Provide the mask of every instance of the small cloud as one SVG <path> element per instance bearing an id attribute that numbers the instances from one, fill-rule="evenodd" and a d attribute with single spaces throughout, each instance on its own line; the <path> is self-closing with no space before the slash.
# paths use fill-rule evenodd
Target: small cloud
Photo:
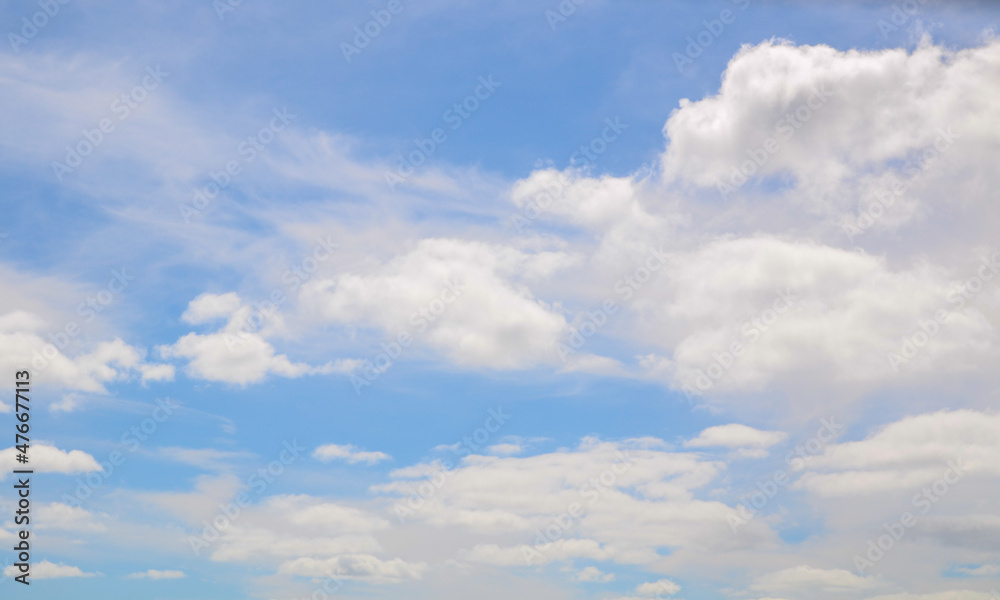
<path id="1" fill-rule="evenodd" d="M 785 433 L 778 431 L 764 431 L 740 424 L 729 424 L 718 426 L 710 427 L 702 431 L 697 438 L 685 442 L 684 446 L 690 448 L 714 447 L 760 449 L 764 449 L 784 441 L 788 437 Z"/>
<path id="2" fill-rule="evenodd" d="M 87 453 L 79 450 L 64 451 L 53 446 L 42 443 L 31 445 L 30 452 L 31 467 L 37 472 L 51 472 L 67 474 L 74 474 L 101 471 L 101 467 L 94 457 Z M 18 463 L 16 457 L 19 453 L 13 446 L 0 451 L 0 467 L 5 473 L 17 468 Z"/>
<path id="3" fill-rule="evenodd" d="M 615 580 L 615 575 L 611 573 L 604 573 L 597 568 L 592 566 L 589 566 L 578 572 L 574 576 L 574 580 L 581 582 L 599 582 L 603 583 L 610 582 Z"/>
<path id="4" fill-rule="evenodd" d="M 960 567 L 955 570 L 958 572 L 969 576 L 980 577 L 991 577 L 1000 575 L 1000 565 L 990 564 L 984 564 L 977 567 Z"/>
<path id="5" fill-rule="evenodd" d="M 152 580 L 173 579 L 178 579 L 186 577 L 186 575 L 183 571 L 175 570 L 159 570 L 151 569 L 145 572 L 133 573 L 126 576 L 126 579 L 148 579 Z"/>
<path id="6" fill-rule="evenodd" d="M 636 593 L 644 596 L 659 597 L 676 594 L 681 589 L 679 585 L 668 579 L 664 579 L 654 582 L 643 583 L 636 588 Z"/>
<path id="7" fill-rule="evenodd" d="M 80 407 L 82 398 L 79 394 L 71 393 L 63 395 L 62 400 L 52 403 L 49 407 L 49 411 L 55 413 L 65 412 L 68 413 L 74 411 Z"/>
<path id="8" fill-rule="evenodd" d="M 36 580 L 62 578 L 80 578 L 93 577 L 99 575 L 99 573 L 87 573 L 83 571 L 78 567 L 60 564 L 56 564 L 46 560 L 44 560 L 32 566 L 30 573 L 30 579 Z M 9 577 L 15 577 L 21 574 L 16 566 L 10 565 L 4 569 L 3 574 Z"/>
<path id="9" fill-rule="evenodd" d="M 362 451 L 352 445 L 346 445 L 328 444 L 318 447 L 313 453 L 313 457 L 325 462 L 329 462 L 335 460 L 343 460 L 349 464 L 365 463 L 369 465 L 372 465 L 385 460 L 391 460 L 391 456 L 382 452 L 372 451 Z"/>
<path id="10" fill-rule="evenodd" d="M 512 456 L 520 453 L 525 449 L 520 444 L 510 443 L 502 443 L 490 446 L 486 449 L 488 453 L 497 456 Z"/>

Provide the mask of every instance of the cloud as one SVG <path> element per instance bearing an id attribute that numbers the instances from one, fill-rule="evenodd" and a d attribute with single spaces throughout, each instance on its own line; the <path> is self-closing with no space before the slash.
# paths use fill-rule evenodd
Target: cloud
<path id="1" fill-rule="evenodd" d="M 391 460 L 391 456 L 382 452 L 374 451 L 366 451 L 358 450 L 354 445 L 347 445 L 328 444 L 317 447 L 313 452 L 313 456 L 321 461 L 328 462 L 335 460 L 343 460 L 349 464 L 366 463 L 364 464 L 372 465 L 385 460 Z"/>
<path id="2" fill-rule="evenodd" d="M 403 333 L 428 344 L 456 364 L 474 368 L 516 369 L 556 360 L 556 344 L 569 329 L 565 318 L 550 305 L 534 297 L 526 283 L 547 276 L 571 263 L 572 258 L 560 252 L 526 253 L 507 246 L 454 239 L 423 239 L 412 250 L 365 271 L 345 273 L 334 279 L 318 279 L 304 285 L 302 295 L 303 301 L 327 321 L 356 326 L 360 324 L 376 327 L 394 338 Z"/>
<path id="3" fill-rule="evenodd" d="M 966 590 L 953 590 L 933 593 L 906 593 L 882 595 L 867 598 L 866 600 L 996 600 L 996 593 L 981 592 Z"/>
<path id="4" fill-rule="evenodd" d="M 901 339 L 921 330 L 919 324 L 933 321 L 942 309 L 948 312 L 945 324 L 934 322 L 935 339 L 903 367 L 911 379 L 965 373 L 969 364 L 981 364 L 996 352 L 995 331 L 977 310 L 953 303 L 954 280 L 942 269 L 924 265 L 897 271 L 890 269 L 883 258 L 802 241 L 791 241 L 762 235 L 710 242 L 695 251 L 674 256 L 670 266 L 670 284 L 636 307 L 647 313 L 649 341 L 672 352 L 666 361 L 646 360 L 647 367 L 669 379 L 674 387 L 698 394 L 761 390 L 770 388 L 876 386 L 900 382 L 900 372 L 888 358 L 889 352 L 901 353 Z"/>
<path id="5" fill-rule="evenodd" d="M 582 582 L 596 582 L 605 583 L 615 581 L 615 574 L 611 573 L 604 573 L 594 566 L 589 566 L 575 573 L 574 580 Z"/>
<path id="6" fill-rule="evenodd" d="M 36 526 L 40 529 L 51 529 L 67 531 L 88 532 L 102 532 L 107 530 L 106 524 L 100 522 L 93 513 L 80 507 L 75 507 L 65 504 L 54 502 L 43 505 L 38 508 L 38 517 Z"/>
<path id="7" fill-rule="evenodd" d="M 35 443 L 30 446 L 28 455 L 30 462 L 28 466 L 36 472 L 47 472 L 67 474 L 89 473 L 103 469 L 94 457 L 87 453 L 79 450 L 63 451 L 54 446 L 42 443 Z M 0 450 L 0 467 L 5 472 L 25 467 L 15 459 L 19 453 L 15 447 Z"/>
<path id="8" fill-rule="evenodd" d="M 345 578 L 380 583 L 389 583 L 407 579 L 419 579 L 427 568 L 426 563 L 410 562 L 397 558 L 382 558 L 383 548 L 373 534 L 389 528 L 389 522 L 374 513 L 355 507 L 305 495 L 268 496 L 259 504 L 243 509 L 238 522 L 220 532 L 220 538 L 209 545 L 211 561 L 278 564 L 277 573 L 307 577 L 327 577 L 331 572 Z"/>
<path id="9" fill-rule="evenodd" d="M 0 315 L 0 366 L 10 371 L 31 368 L 38 381 L 77 391 L 99 393 L 106 393 L 106 384 L 135 377 L 143 382 L 172 380 L 174 368 L 169 365 L 144 363 L 143 351 L 117 338 L 97 343 L 91 351 L 69 356 L 63 350 L 69 347 L 71 338 L 57 330 L 55 338 L 46 338 L 42 335 L 56 329 L 52 324 L 34 313 L 21 310 Z M 61 341 L 58 348 L 50 339 Z M 75 331 L 79 332 L 79 324 L 74 322 Z"/>
<path id="10" fill-rule="evenodd" d="M 810 46 L 771 41 L 741 49 L 728 64 L 718 94 L 696 101 L 682 100 L 663 128 L 670 142 L 661 160 L 664 177 L 715 190 L 719 181 L 729 182 L 735 169 L 754 158 L 751 151 L 762 150 L 750 179 L 787 176 L 793 189 L 811 192 L 795 199 L 803 203 L 793 208 L 831 216 L 860 207 L 880 185 L 885 188 L 885 174 L 901 171 L 902 164 L 892 161 L 912 159 L 934 146 L 941 130 L 953 130 L 959 141 L 932 167 L 943 177 L 984 164 L 974 154 L 976 148 L 995 147 L 996 134 L 975 127 L 976 122 L 997 122 L 997 108 L 984 105 L 969 107 L 965 97 L 996 92 L 1000 86 L 992 72 L 997 60 L 996 40 L 977 48 L 952 51 L 925 41 L 911 52 L 895 48 L 874 52 L 842 51 L 824 45 Z M 956 196 L 941 193 L 940 180 L 931 179 L 912 192 L 919 197 L 905 202 L 947 204 Z M 906 207 L 889 219 L 895 226 L 924 213 Z M 778 151 L 764 151 L 768 137 L 777 142 Z M 845 181 L 855 184 L 853 195 L 846 193 Z M 878 97 L 877 107 L 867 100 Z M 762 209 L 770 217 L 771 208 Z"/>
<path id="11" fill-rule="evenodd" d="M 662 580 L 640 584 L 636 589 L 636 593 L 643 596 L 656 596 L 658 599 L 662 595 L 673 595 L 680 591 L 681 587 L 674 582 L 668 579 L 662 579 Z"/>
<path id="12" fill-rule="evenodd" d="M 813 591 L 836 592 L 846 592 L 870 589 L 878 587 L 883 584 L 871 577 L 861 577 L 843 569 L 824 569 L 801 565 L 796 567 L 786 569 L 757 577 L 752 584 L 751 588 L 758 591 L 778 592 L 789 591 L 806 592 Z"/>
<path id="13" fill-rule="evenodd" d="M 173 344 L 157 348 L 164 358 L 180 358 L 188 360 L 187 372 L 192 377 L 244 386 L 262 381 L 269 375 L 295 378 L 309 374 L 350 373 L 360 365 L 356 360 L 338 359 L 318 367 L 292 362 L 285 354 L 278 354 L 267 338 L 283 331 L 284 325 L 280 315 L 270 314 L 242 302 L 235 293 L 223 294 L 204 294 L 192 300 L 182 318 L 189 323 L 200 324 L 219 319 L 226 319 L 225 325 L 216 332 L 208 334 L 188 333 Z"/>
<path id="14" fill-rule="evenodd" d="M 918 488 L 943 477 L 953 463 L 960 468 L 961 474 L 981 472 L 996 475 L 1000 469 L 1000 414 L 965 409 L 961 410 L 947 410 L 906 417 L 884 426 L 862 440 L 827 446 L 822 454 L 807 457 L 804 462 L 805 473 L 795 485 L 821 496 L 845 496 L 869 494 L 890 490 Z"/>
<path id="15" fill-rule="evenodd" d="M 502 443 L 490 446 L 486 449 L 487 453 L 499 456 L 507 456 L 519 454 L 525 449 L 520 444 L 512 443 Z"/>
<path id="16" fill-rule="evenodd" d="M 408 563 L 400 559 L 382 560 L 374 556 L 362 554 L 355 554 L 326 559 L 305 557 L 282 563 L 278 569 L 279 573 L 296 575 L 306 577 L 327 577 L 330 572 L 346 579 L 355 579 L 377 583 L 393 583 L 408 579 L 420 579 L 427 568 L 426 563 Z"/>
<path id="17" fill-rule="evenodd" d="M 82 571 L 79 567 L 53 563 L 47 560 L 43 560 L 32 565 L 30 577 L 35 580 L 53 579 L 60 578 L 87 578 L 101 575 L 98 573 L 89 573 Z M 10 577 L 15 577 L 21 574 L 15 566 L 11 565 L 4 569 L 4 574 Z"/>
<path id="18" fill-rule="evenodd" d="M 693 453 L 675 453 L 650 448 L 649 440 L 614 443 L 587 437 L 575 448 L 523 457 L 468 455 L 455 467 L 442 471 L 429 465 L 408 468 L 411 478 L 372 486 L 373 493 L 399 498 L 393 510 L 405 521 L 475 533 L 477 542 L 464 554 L 469 561 L 502 565 L 545 564 L 576 559 L 586 559 L 643 565 L 657 560 L 657 548 L 734 549 L 774 538 L 764 523 L 755 521 L 734 535 L 727 520 L 734 510 L 721 502 L 696 498 L 696 493 L 715 479 L 725 465 Z M 406 500 L 424 481 L 435 490 L 432 494 L 423 494 L 419 506 L 411 509 Z M 551 530 L 559 534 L 539 550 L 536 532 Z"/>
<path id="19" fill-rule="evenodd" d="M 144 572 L 133 573 L 126 576 L 126 579 L 147 579 L 152 580 L 175 579 L 185 578 L 186 574 L 182 571 L 178 570 L 159 570 L 151 569 Z"/>
<path id="20" fill-rule="evenodd" d="M 787 438 L 787 434 L 779 431 L 764 431 L 740 424 L 729 424 L 710 427 L 701 432 L 698 437 L 685 442 L 683 446 L 692 448 L 711 447 L 742 448 L 751 448 L 764 449 L 781 442 Z"/>
<path id="21" fill-rule="evenodd" d="M 1000 575 L 1000 565 L 994 564 L 984 564 L 974 567 L 960 567 L 956 568 L 956 571 L 974 577 L 992 577 Z"/>

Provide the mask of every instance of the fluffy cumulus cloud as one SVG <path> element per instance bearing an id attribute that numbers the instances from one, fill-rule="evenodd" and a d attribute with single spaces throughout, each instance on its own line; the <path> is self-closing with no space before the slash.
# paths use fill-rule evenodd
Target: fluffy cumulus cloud
<path id="1" fill-rule="evenodd" d="M 170 509 L 175 516 L 195 529 L 186 541 L 191 550 L 214 561 L 268 566 L 279 575 L 324 579 L 332 573 L 341 579 L 351 579 L 374 583 L 397 583 L 404 580 L 420 579 L 428 567 L 425 563 L 384 556 L 385 550 L 374 534 L 389 529 L 389 521 L 367 510 L 306 495 L 287 495 L 267 496 L 259 503 L 241 510 L 237 518 L 218 529 L 209 529 L 206 518 L 220 509 L 219 498 L 230 498 L 241 488 L 226 479 L 202 481 L 195 490 L 179 498 L 172 494 L 147 495 L 148 499 Z"/>
<path id="2" fill-rule="evenodd" d="M 1000 470 L 1000 415 L 970 410 L 955 410 L 911 416 L 887 425 L 862 440 L 831 445 L 820 454 L 806 458 L 802 465 L 806 471 L 797 485 L 814 493 L 826 496 L 853 496 L 900 489 L 904 490 L 915 489 L 948 476 L 952 483 L 969 473 L 996 476 Z"/>
<path id="3" fill-rule="evenodd" d="M 759 236 L 711 242 L 693 252 L 676 255 L 669 289 L 639 307 L 647 311 L 652 331 L 677 331 L 676 336 L 661 338 L 673 353 L 665 357 L 646 357 L 647 366 L 669 378 L 677 387 L 694 394 L 736 390 L 754 390 L 815 382 L 842 387 L 853 384 L 885 385 L 900 381 L 901 371 L 910 377 L 965 373 L 972 364 L 984 365 L 997 354 L 996 330 L 983 313 L 960 296 L 959 273 L 922 263 L 906 269 L 891 269 L 883 258 L 808 242 Z"/>
<path id="4" fill-rule="evenodd" d="M 1000 121 L 998 107 L 978 100 L 996 93 L 1000 86 L 996 72 L 1000 63 L 1000 44 L 992 43 L 956 52 L 925 42 L 912 52 L 900 49 L 871 52 L 837 50 L 827 46 L 798 46 L 780 41 L 745 47 L 730 61 L 717 94 L 698 101 L 683 100 L 663 129 L 670 142 L 662 161 L 664 176 L 716 191 L 723 184 L 740 188 L 740 169 L 753 182 L 773 177 L 792 188 L 792 200 L 808 213 L 837 220 L 868 205 L 877 191 L 890 190 L 895 179 L 906 185 L 918 176 L 923 178 L 889 213 L 878 229 L 898 227 L 913 219 L 929 216 L 932 208 L 980 202 L 982 192 L 966 195 L 980 186 L 961 178 L 974 173 L 975 179 L 996 177 L 985 167 L 984 158 L 997 149 L 996 127 L 982 125 Z M 949 184 L 960 184 L 962 189 L 943 194 Z"/>
<path id="5" fill-rule="evenodd" d="M 663 128 L 668 141 L 657 173 L 641 172 L 628 177 L 598 177 L 576 170 L 540 169 L 511 187 L 515 226 L 530 227 L 543 222 L 577 227 L 593 239 L 586 276 L 593 285 L 573 288 L 593 304 L 608 273 L 629 274 L 648 249 L 659 248 L 669 257 L 658 276 L 619 300 L 625 314 L 600 332 L 652 350 L 638 355 L 638 368 L 693 396 L 799 389 L 833 389 L 849 394 L 943 377 L 988 376 L 997 357 L 996 323 L 1000 313 L 1000 257 L 988 232 L 1000 215 L 987 191 L 1000 182 L 983 159 L 1000 148 L 998 128 L 981 125 L 1000 122 L 997 106 L 970 99 L 988 97 L 1000 84 L 1000 43 L 994 41 L 957 53 L 926 42 L 913 51 L 859 52 L 773 41 L 743 48 L 729 63 L 717 94 L 695 101 L 683 100 Z M 948 210 L 956 215 L 945 232 L 968 231 L 963 237 L 928 230 L 928 217 Z M 753 172 L 735 177 L 748 160 Z M 564 293 L 564 302 L 582 301 Z"/>
<path id="6" fill-rule="evenodd" d="M 589 438 L 573 449 L 526 457 L 468 456 L 454 469 L 444 470 L 435 465 L 393 473 L 395 481 L 373 487 L 374 492 L 399 496 L 392 509 L 399 520 L 476 533 L 481 541 L 463 551 L 468 561 L 498 565 L 539 565 L 582 559 L 646 565 L 657 561 L 659 548 L 684 548 L 702 551 L 732 549 L 767 541 L 773 535 L 764 523 L 755 523 L 734 535 L 727 522 L 734 509 L 718 501 L 699 499 L 699 491 L 718 476 L 724 465 L 693 454 L 649 449 L 648 439 L 615 443 Z"/>
<path id="7" fill-rule="evenodd" d="M 343 324 L 367 324 L 388 333 L 393 340 L 404 334 L 412 342 L 417 339 L 437 350 L 454 363 L 468 367 L 517 368 L 555 361 L 557 343 L 568 330 L 566 318 L 551 305 L 536 298 L 529 285 L 573 263 L 574 258 L 559 251 L 528 253 L 506 246 L 452 239 L 424 239 L 410 251 L 367 271 L 346 273 L 334 279 L 322 279 L 304 285 L 303 296 L 325 320 Z"/>
<path id="8" fill-rule="evenodd" d="M 68 474 L 75 474 L 99 471 L 103 468 L 91 454 L 78 450 L 62 450 L 52 445 L 43 442 L 32 444 L 29 449 L 29 455 L 31 463 L 31 468 L 38 472 L 46 472 Z M 14 446 L 0 451 L 0 465 L 3 465 L 4 473 L 8 473 L 12 470 L 20 468 L 17 457 L 20 453 Z"/>
<path id="9" fill-rule="evenodd" d="M 171 380 L 174 376 L 174 370 L 170 365 L 145 362 L 143 351 L 118 339 L 100 342 L 88 351 L 73 353 L 70 349 L 78 346 L 76 337 L 80 335 L 80 324 L 71 319 L 61 327 L 29 311 L 19 310 L 0 315 L 0 366 L 11 372 L 29 368 L 39 381 L 71 390 L 105 393 L 107 383 L 135 379 L 145 382 Z"/>
<path id="10" fill-rule="evenodd" d="M 185 322 L 196 325 L 222 320 L 225 324 L 214 332 L 203 334 L 193 332 L 185 335 L 171 345 L 162 346 L 158 349 L 164 358 L 180 358 L 188 361 L 187 372 L 192 377 L 238 385 L 260 382 L 270 375 L 294 378 L 309 374 L 350 373 L 358 366 L 358 362 L 350 359 L 337 359 L 320 366 L 294 362 L 283 354 L 278 354 L 268 339 L 283 331 L 284 323 L 273 302 L 267 305 L 253 305 L 243 302 L 236 293 L 220 294 L 206 293 L 192 300 L 182 317 Z"/>

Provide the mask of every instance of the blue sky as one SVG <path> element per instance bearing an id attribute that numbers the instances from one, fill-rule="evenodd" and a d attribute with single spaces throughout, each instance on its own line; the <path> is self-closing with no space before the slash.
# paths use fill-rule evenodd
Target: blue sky
<path id="1" fill-rule="evenodd" d="M 52 2 L 0 6 L 6 34 L 0 56 L 0 174 L 5 218 L 0 223 L 0 361 L 12 388 L 14 371 L 32 369 L 33 588 L 19 585 L 10 566 L 1 585 L 11 597 L 208 599 L 453 598 L 473 591 L 484 598 L 985 600 L 999 596 L 997 328 L 1000 324 L 995 157 L 1000 148 L 998 6 L 984 2 L 486 2 L 435 0 L 334 7 L 322 2 Z M 0 539 L 11 545 L 18 530 L 10 493 L 0 495 Z M 870 549 L 907 511 L 917 515 L 875 558 Z M 344 49 L 367 27 L 376 34 L 347 61 Z M 13 448 L 0 450 L 5 472 L 15 467 Z M 1 421 L 14 428 L 13 405 L 5 401 Z"/>

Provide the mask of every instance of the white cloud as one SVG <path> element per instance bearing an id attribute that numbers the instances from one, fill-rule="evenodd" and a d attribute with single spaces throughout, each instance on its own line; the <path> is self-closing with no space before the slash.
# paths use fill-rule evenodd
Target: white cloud
<path id="1" fill-rule="evenodd" d="M 787 434 L 779 431 L 764 431 L 740 424 L 729 424 L 710 427 L 702 431 L 699 436 L 684 443 L 685 447 L 699 448 L 704 447 L 749 448 L 767 448 L 781 442 L 787 438 Z"/>
<path id="2" fill-rule="evenodd" d="M 796 567 L 786 569 L 757 577 L 751 586 L 754 590 L 771 592 L 776 591 L 797 591 L 804 592 L 813 591 L 836 592 L 846 592 L 864 590 L 879 587 L 882 583 L 870 577 L 862 577 L 842 569 L 824 569 L 801 565 Z"/>
<path id="3" fill-rule="evenodd" d="M 556 360 L 556 343 L 568 330 L 565 318 L 550 305 L 534 297 L 525 282 L 549 275 L 570 263 L 571 258 L 560 252 L 527 253 L 505 246 L 451 239 L 425 239 L 409 252 L 365 271 L 346 273 L 334 279 L 322 279 L 306 283 L 302 293 L 304 301 L 327 320 L 348 325 L 368 324 L 386 332 L 394 339 L 403 332 L 442 352 L 453 363 L 470 367 L 519 368 Z"/>
<path id="4" fill-rule="evenodd" d="M 754 522 L 734 535 L 726 520 L 734 510 L 720 502 L 697 499 L 695 493 L 715 479 L 724 465 L 692 453 L 677 453 L 652 449 L 649 440 L 615 443 L 586 438 L 576 448 L 523 457 L 466 456 L 459 465 L 444 472 L 442 485 L 440 467 L 412 469 L 411 478 L 372 486 L 375 493 L 403 498 L 394 510 L 402 510 L 406 521 L 476 533 L 477 542 L 465 554 L 470 561 L 503 565 L 543 564 L 580 558 L 638 564 L 657 561 L 657 547 L 732 549 L 774 538 L 764 523 Z M 559 518 L 570 526 L 559 526 L 559 537 L 545 550 L 536 550 L 536 531 L 544 531 Z M 408 512 L 406 500 L 424 477 L 435 492 L 423 495 L 419 507 Z M 576 517 L 563 515 L 575 504 L 578 508 Z"/>
<path id="5" fill-rule="evenodd" d="M 668 579 L 663 579 L 658 581 L 643 583 L 636 588 L 636 593 L 643 596 L 655 596 L 659 598 L 663 595 L 673 595 L 680 591 L 680 586 L 674 582 Z"/>
<path id="6" fill-rule="evenodd" d="M 674 386 L 698 393 L 760 390 L 775 387 L 820 389 L 898 383 L 967 372 L 969 364 L 982 364 L 996 353 L 995 331 L 978 310 L 953 303 L 954 280 L 942 269 L 920 264 L 906 270 L 891 270 L 884 259 L 859 252 L 842 250 L 809 242 L 794 242 L 767 236 L 714 241 L 693 252 L 673 256 L 667 287 L 636 306 L 648 315 L 647 340 L 673 353 L 668 360 L 649 357 L 643 363 L 672 381 Z M 908 378 L 903 378 L 887 357 L 890 352 L 901 353 L 901 339 L 920 330 L 919 323 L 931 321 L 944 309 L 949 313 L 945 324 L 937 324 L 935 336 L 916 357 L 901 366 Z"/>
<path id="7" fill-rule="evenodd" d="M 64 451 L 54 446 L 42 443 L 30 444 L 28 456 L 31 464 L 27 466 L 37 472 L 49 472 L 67 474 L 74 474 L 100 471 L 101 467 L 95 458 L 88 453 L 78 450 Z M 0 450 L 0 466 L 5 474 L 12 470 L 25 467 L 15 459 L 19 453 L 15 447 Z"/>
<path id="8" fill-rule="evenodd" d="M 1000 575 L 1000 565 L 994 564 L 985 564 L 974 567 L 960 567 L 955 570 L 957 571 L 970 576 L 979 577 L 992 577 Z"/>
<path id="9" fill-rule="evenodd" d="M 127 579 L 147 579 L 152 580 L 175 579 L 185 578 L 186 574 L 182 571 L 178 570 L 159 570 L 151 569 L 144 572 L 133 573 L 126 576 Z"/>
<path id="10" fill-rule="evenodd" d="M 934 593 L 905 593 L 885 595 L 881 595 L 867 598 L 866 600 L 996 600 L 996 593 L 980 592 L 968 590 L 954 590 Z"/>
<path id="11" fill-rule="evenodd" d="M 961 469 L 961 474 L 981 472 L 991 474 L 1000 473 L 1000 414 L 970 410 L 953 410 L 910 416 L 880 428 L 863 440 L 830 445 L 820 454 L 806 458 L 804 465 L 806 472 L 796 485 L 821 496 L 846 496 L 900 489 L 914 489 L 943 477 L 950 468 L 949 461 Z"/>
<path id="12" fill-rule="evenodd" d="M 99 342 L 91 351 L 69 356 L 63 351 L 70 346 L 70 337 L 58 331 L 61 349 L 43 335 L 59 328 L 35 314 L 25 311 L 16 311 L 0 316 L 0 366 L 10 371 L 30 368 L 38 381 L 78 391 L 106 393 L 106 384 L 136 376 L 143 382 L 170 380 L 173 376 L 172 366 L 145 363 L 140 349 L 129 345 L 117 338 L 110 341 Z M 79 332 L 79 324 L 75 323 L 75 331 Z"/>
<path id="13" fill-rule="evenodd" d="M 42 529 L 51 529 L 67 531 L 90 532 L 99 532 L 106 531 L 106 525 L 100 522 L 93 513 L 80 507 L 75 507 L 65 504 L 53 502 L 38 507 L 37 528 Z"/>
<path id="14" fill-rule="evenodd" d="M 374 451 L 365 451 L 357 449 L 355 446 L 351 445 L 326 444 L 316 448 L 313 453 L 314 457 L 322 461 L 327 462 L 335 460 L 343 460 L 350 464 L 364 463 L 370 465 L 387 460 L 391 460 L 391 456 L 382 452 Z"/>
<path id="15" fill-rule="evenodd" d="M 507 456 L 519 454 L 525 449 L 520 444 L 512 443 L 502 443 L 489 446 L 486 450 L 487 453 L 498 456 Z"/>
<path id="16" fill-rule="evenodd" d="M 582 582 L 596 582 L 605 583 L 615 581 L 615 574 L 611 573 L 605 573 L 596 567 L 592 566 L 588 566 L 574 574 L 574 580 Z"/>
<path id="17" fill-rule="evenodd" d="M 408 563 L 400 559 L 383 560 L 371 555 L 361 554 L 354 554 L 325 559 L 305 557 L 281 563 L 278 573 L 297 575 L 307 577 L 327 577 L 329 573 L 337 573 L 339 577 L 347 579 L 356 579 L 378 583 L 391 583 L 409 579 L 420 579 L 428 566 L 423 563 Z"/>
<path id="18" fill-rule="evenodd" d="M 82 578 L 93 577 L 99 575 L 98 573 L 88 573 L 83 571 L 78 567 L 68 565 L 52 563 L 46 559 L 32 565 L 30 574 L 30 578 L 34 580 L 38 580 L 62 578 Z M 10 577 L 15 577 L 21 574 L 18 570 L 16 566 L 11 565 L 4 569 L 4 574 Z"/>
<path id="19" fill-rule="evenodd" d="M 260 382 L 270 374 L 292 378 L 310 374 L 349 373 L 359 365 L 357 360 L 339 359 L 317 367 L 293 362 L 284 354 L 278 354 L 267 338 L 283 331 L 284 325 L 279 314 L 264 315 L 262 311 L 242 302 L 235 293 L 223 294 L 204 294 L 192 300 L 183 316 L 184 320 L 196 324 L 222 318 L 226 319 L 225 325 L 218 331 L 208 334 L 189 333 L 183 336 L 174 344 L 158 347 L 163 358 L 183 358 L 189 361 L 187 369 L 191 377 L 239 385 L 245 385 Z"/>

